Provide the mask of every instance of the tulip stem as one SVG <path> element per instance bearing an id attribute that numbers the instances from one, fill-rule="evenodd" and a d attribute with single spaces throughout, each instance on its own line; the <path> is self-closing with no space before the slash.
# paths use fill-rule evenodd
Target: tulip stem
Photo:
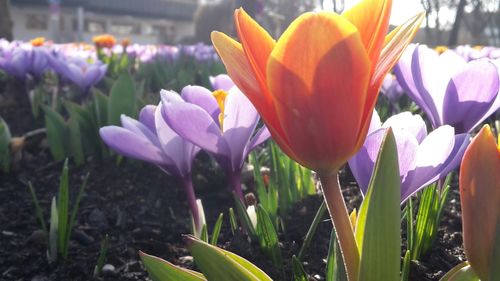
<path id="1" fill-rule="evenodd" d="M 244 197 L 241 185 L 241 173 L 237 172 L 229 172 L 228 175 L 229 184 L 229 188 L 236 194 L 243 204 L 244 203 L 246 206 L 244 199 Z"/>
<path id="2" fill-rule="evenodd" d="M 320 174 L 319 175 L 322 185 L 323 194 L 337 236 L 341 251 L 343 256 L 347 274 L 350 281 L 358 281 L 358 276 L 359 260 L 360 260 L 358 248 L 346 205 L 343 197 L 338 179 L 337 171 L 336 173 Z"/>
<path id="3" fill-rule="evenodd" d="M 196 233 L 201 230 L 203 226 L 201 225 L 200 216 L 197 203 L 196 202 L 196 198 L 194 189 L 190 173 L 189 175 L 186 176 L 182 178 L 182 182 L 184 187 L 184 190 L 192 218 L 193 218 L 194 226 L 195 227 L 194 232 Z"/>

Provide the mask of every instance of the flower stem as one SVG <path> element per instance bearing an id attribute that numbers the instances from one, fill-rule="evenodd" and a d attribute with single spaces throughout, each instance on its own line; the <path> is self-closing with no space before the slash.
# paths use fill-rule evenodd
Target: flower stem
<path id="1" fill-rule="evenodd" d="M 337 171 L 333 173 L 325 174 L 319 174 L 320 180 L 321 180 L 323 193 L 334 228 L 336 232 L 341 251 L 343 256 L 347 274 L 350 281 L 357 281 L 358 279 L 359 260 L 360 260 L 358 248 L 346 205 L 343 197 L 338 179 Z"/>
<path id="2" fill-rule="evenodd" d="M 245 203 L 241 185 L 241 172 L 236 172 L 232 171 L 234 172 L 228 172 L 228 176 L 229 184 L 230 189 L 240 198 L 241 202 Z"/>
<path id="3" fill-rule="evenodd" d="M 192 181 L 191 176 L 190 174 L 182 178 L 182 182 L 184 187 L 184 190 L 192 218 L 194 223 L 195 229 L 194 228 L 195 233 L 200 230 L 201 230 L 202 227 L 200 219 L 200 216 L 197 203 L 196 202 L 196 198 Z"/>

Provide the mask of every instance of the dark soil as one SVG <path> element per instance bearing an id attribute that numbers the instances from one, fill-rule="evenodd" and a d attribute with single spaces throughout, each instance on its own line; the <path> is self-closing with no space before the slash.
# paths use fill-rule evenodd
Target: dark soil
<path id="1" fill-rule="evenodd" d="M 96 280 L 149 280 L 138 256 L 139 250 L 191 268 L 194 264 L 183 244 L 181 235 L 189 232 L 188 212 L 183 195 L 176 180 L 166 175 L 154 166 L 134 161 L 126 160 L 117 165 L 115 159 L 101 161 L 91 158 L 81 167 L 70 166 L 70 182 L 71 198 L 74 199 L 85 174 L 90 173 L 88 184 L 82 200 L 71 242 L 68 260 L 49 264 L 46 255 L 47 244 L 35 215 L 34 208 L 27 185 L 28 180 L 33 183 L 46 219 L 48 219 L 51 199 L 57 194 L 62 163 L 52 161 L 43 141 L 28 143 L 14 173 L 0 175 L 0 280 L 31 280 L 35 281 L 56 280 L 93 280 L 92 273 L 99 254 L 100 244 L 105 234 L 109 235 L 109 244 L 106 262 L 115 268 Z M 276 280 L 290 280 L 291 256 L 298 253 L 303 238 L 322 199 L 317 195 L 297 204 L 292 213 L 285 218 L 286 234 L 280 233 L 284 263 L 284 275 L 270 263 L 255 244 L 250 244 L 243 234 L 232 235 L 229 229 L 227 211 L 233 200 L 225 188 L 224 176 L 204 154 L 195 165 L 195 185 L 198 197 L 202 198 L 209 227 L 212 227 L 219 213 L 225 212 L 225 220 L 218 244 L 252 261 Z M 460 210 L 456 184 L 452 190 L 435 245 L 421 260 L 412 264 L 410 281 L 438 280 L 446 272 L 464 259 L 462 245 Z M 304 269 L 311 275 L 311 280 L 324 280 L 326 259 L 332 223 L 325 216 L 305 257 Z M 6 107 L 1 105 L 1 114 L 8 113 L 5 118 L 16 135 L 37 128 L 37 123 L 32 119 L 30 111 L 24 112 L 18 107 Z M 361 197 L 350 173 L 346 171 L 340 176 L 349 209 L 359 206 Z"/>

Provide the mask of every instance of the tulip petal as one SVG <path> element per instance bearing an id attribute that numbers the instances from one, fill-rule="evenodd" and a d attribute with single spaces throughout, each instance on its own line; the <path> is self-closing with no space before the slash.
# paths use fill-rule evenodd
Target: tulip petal
<path id="1" fill-rule="evenodd" d="M 219 127 L 205 110 L 196 105 L 185 102 L 176 102 L 172 103 L 167 103 L 163 105 L 163 117 L 166 122 L 175 132 L 188 141 L 206 150 L 211 153 L 218 154 L 229 155 L 229 149 L 227 143 L 222 137 Z"/>
<path id="2" fill-rule="evenodd" d="M 265 85 L 267 63 L 270 55 L 275 45 L 275 42 L 269 34 L 241 8 L 235 11 L 234 18 L 237 32 L 247 58 L 255 74 L 256 79 L 263 85 Z"/>
<path id="3" fill-rule="evenodd" d="M 293 152 L 289 147 L 288 141 L 280 125 L 276 115 L 272 101 L 268 97 L 268 93 L 267 86 L 262 87 L 256 79 L 253 71 L 242 48 L 241 44 L 232 39 L 228 36 L 219 32 L 212 32 L 211 37 L 213 44 L 224 64 L 229 75 L 237 86 L 249 99 L 258 111 L 275 140 L 286 154 L 295 159 Z"/>
<path id="4" fill-rule="evenodd" d="M 492 266 L 498 266 L 493 264 L 492 255 L 493 246 L 497 224 L 500 220 L 500 150 L 497 148 L 494 137 L 488 125 L 485 125 L 471 143 L 466 151 L 462 161 L 459 184 L 461 199 L 462 219 L 464 246 L 467 258 L 473 269 L 477 273 L 481 280 L 490 280 L 489 275 Z"/>
<path id="5" fill-rule="evenodd" d="M 162 156 L 163 152 L 159 147 L 155 145 L 147 138 L 142 135 L 136 134 L 124 128 L 116 126 L 105 126 L 99 130 L 100 136 L 107 145 L 120 154 L 133 158 L 154 163 L 158 165 L 164 165 L 166 161 Z"/>
<path id="6" fill-rule="evenodd" d="M 372 67 L 375 67 L 375 62 L 377 61 L 380 54 L 389 25 L 389 20 L 391 12 L 392 0 L 382 0 L 378 1 L 368 0 L 363 0 L 350 9 L 342 13 L 342 16 L 347 19 L 356 26 L 361 36 L 361 38 L 371 62 L 373 63 Z"/>
<path id="7" fill-rule="evenodd" d="M 301 151 L 301 164 L 310 168 L 312 163 L 323 165 L 327 163 L 331 164 L 332 155 L 342 155 L 349 151 L 353 151 L 353 144 L 356 144 L 367 92 L 370 64 L 356 28 L 349 22 L 335 13 L 320 12 L 303 14 L 293 22 L 280 38 L 273 51 L 268 63 L 268 86 L 273 95 L 276 109 L 283 131 L 287 132 L 287 139 L 294 151 Z M 345 159 L 336 159 L 345 162 L 350 155 L 344 155 Z M 322 138 L 317 137 L 317 132 L 322 132 Z M 318 36 L 318 34 L 328 34 L 328 36 Z M 296 130 L 302 127 L 306 130 Z"/>
<path id="8" fill-rule="evenodd" d="M 463 71 L 454 76 L 449 83 L 445 95 L 443 104 L 447 106 L 443 108 L 443 123 L 453 125 L 458 132 L 468 132 L 489 116 L 486 114 L 496 100 L 498 95 L 499 83 L 499 76 L 495 65 L 486 60 L 479 60 L 468 63 Z"/>

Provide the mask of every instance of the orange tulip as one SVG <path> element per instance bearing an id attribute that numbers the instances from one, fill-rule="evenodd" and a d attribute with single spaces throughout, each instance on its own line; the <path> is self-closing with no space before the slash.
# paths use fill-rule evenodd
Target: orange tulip
<path id="1" fill-rule="evenodd" d="M 212 32 L 212 41 L 233 80 L 255 106 L 275 139 L 284 152 L 301 164 L 316 171 L 329 173 L 340 168 L 361 146 L 365 139 L 380 86 L 386 74 L 396 62 L 420 25 L 422 14 L 416 16 L 386 36 L 392 1 L 365 0 L 341 15 L 331 12 L 306 13 L 294 20 L 277 42 L 242 9 L 236 10 L 234 18 L 240 43 L 219 32 Z"/>
<path id="2" fill-rule="evenodd" d="M 488 277 L 494 266 L 498 266 L 498 261 L 493 265 L 493 252 L 495 239 L 497 229 L 500 228 L 500 136 L 498 147 L 489 126 L 485 125 L 478 134 L 471 142 L 464 155 L 461 166 L 459 183 L 461 200 L 463 232 L 464 245 L 467 258 L 471 266 L 481 280 L 494 280 Z"/>
<path id="3" fill-rule="evenodd" d="M 306 13 L 294 20 L 277 42 L 242 9 L 236 10 L 234 17 L 240 43 L 219 32 L 212 32 L 212 41 L 224 64 L 230 77 L 256 107 L 274 139 L 285 153 L 301 164 L 318 172 L 322 182 L 324 194 L 343 255 L 349 280 L 357 280 L 359 264 L 359 250 L 336 176 L 339 169 L 364 143 L 379 89 L 386 74 L 394 65 L 415 34 L 423 18 L 423 14 L 417 15 L 387 35 L 392 0 L 364 0 L 341 15 L 331 12 Z"/>

